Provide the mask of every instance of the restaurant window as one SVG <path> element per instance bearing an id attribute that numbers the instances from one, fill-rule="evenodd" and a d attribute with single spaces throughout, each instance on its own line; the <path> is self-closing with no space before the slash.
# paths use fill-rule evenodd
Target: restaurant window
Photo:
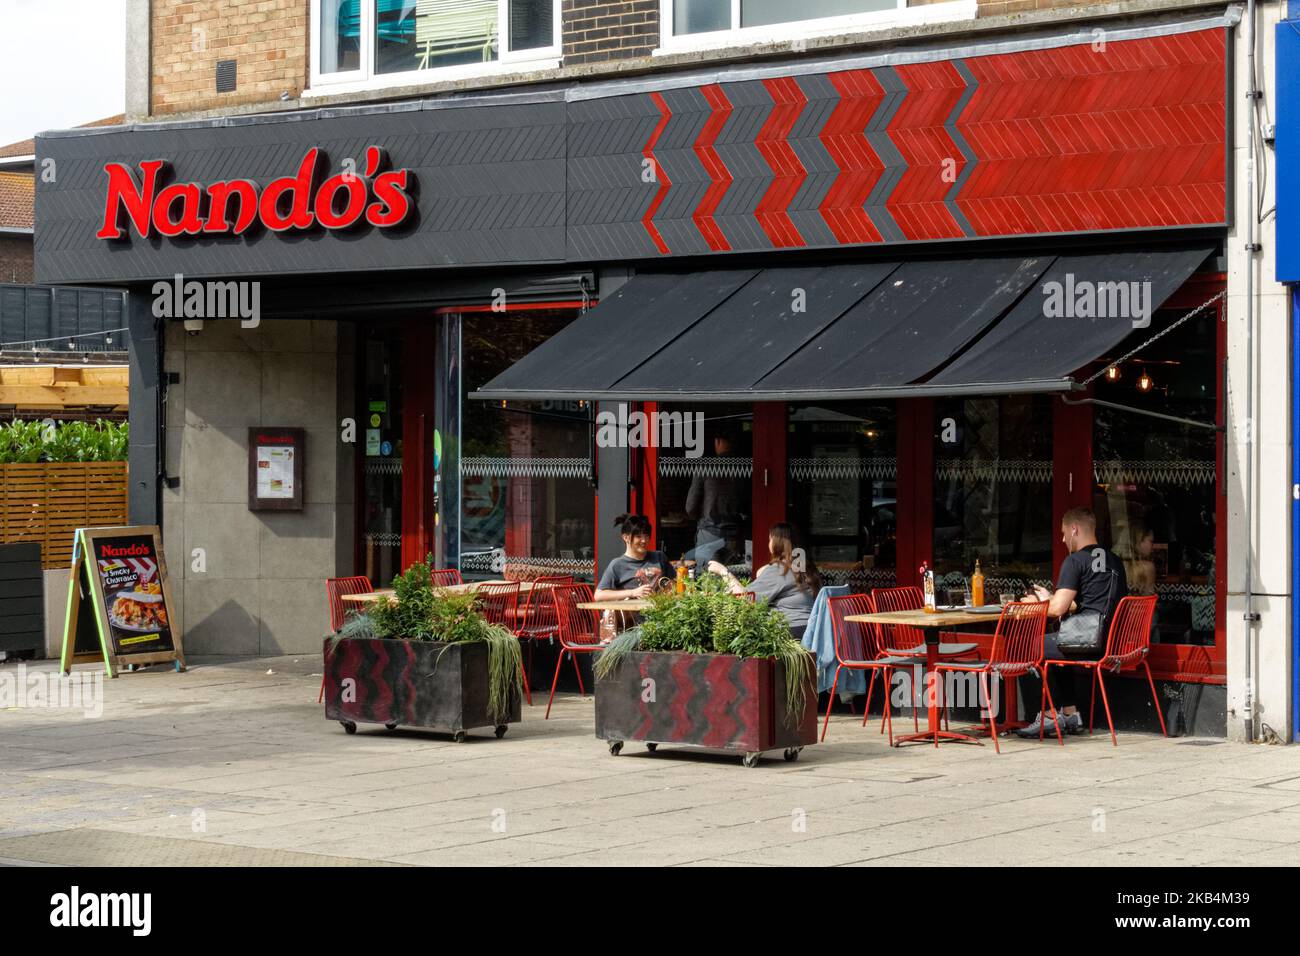
<path id="1" fill-rule="evenodd" d="M 559 60 L 559 0 L 316 0 L 313 17 L 317 56 L 313 65 L 313 85 L 342 82 L 367 83 L 381 77 L 386 81 L 404 82 L 426 78 L 452 78 L 508 68 L 511 63 L 527 64 L 534 68 L 547 60 Z"/>
<path id="2" fill-rule="evenodd" d="M 468 395 L 523 358 L 575 318 L 575 310 L 464 314 L 461 323 L 462 379 L 460 458 L 460 554 L 462 575 L 468 580 L 507 577 L 528 580 L 547 575 L 570 574 L 579 580 L 593 580 L 595 495 L 592 477 L 589 412 L 586 402 L 566 400 L 503 403 L 467 399 Z"/>
<path id="3" fill-rule="evenodd" d="M 1216 431 L 1098 406 L 1094 408 L 1093 452 L 1095 484 L 1093 503 L 1098 519 L 1098 537 L 1124 561 L 1130 594 L 1159 596 L 1152 634 L 1154 643 L 1213 645 L 1215 641 L 1216 483 Z M 1207 424 L 1216 421 L 1216 316 L 1213 310 L 1174 329 L 1119 366 L 1100 365 L 1110 370 L 1096 381 L 1096 398 Z M 1140 330 L 1114 350 L 1120 356 L 1167 327 L 1168 314 L 1157 313 L 1148 329 Z"/>
<path id="4" fill-rule="evenodd" d="M 362 571 L 374 584 L 385 586 L 401 571 L 403 455 L 403 432 L 402 331 L 399 326 L 370 326 L 364 334 L 362 406 L 359 421 L 364 422 L 364 439 L 362 443 L 361 549 Z"/>
<path id="5" fill-rule="evenodd" d="M 1056 526 L 1052 510 L 1052 398 L 1040 394 L 939 400 L 935 405 L 933 556 L 938 588 L 963 589 L 979 558 L 987 596 L 1022 591 L 1030 584 L 1050 585 Z"/>
<path id="6" fill-rule="evenodd" d="M 932 0 L 926 3 L 904 0 L 804 0 L 796 4 L 785 0 L 662 0 L 662 45 L 667 48 L 697 47 L 725 43 L 761 42 L 790 39 L 790 27 L 797 24 L 801 33 L 815 35 L 901 23 L 937 22 L 975 17 L 976 0 Z"/>
<path id="7" fill-rule="evenodd" d="M 855 593 L 896 585 L 897 485 L 897 439 L 895 402 L 792 404 L 788 407 L 788 443 L 787 515 L 800 532 L 825 584 L 850 586 Z"/>
<path id="8" fill-rule="evenodd" d="M 753 540 L 752 535 L 753 427 L 752 405 L 717 403 L 695 405 L 664 403 L 657 406 L 660 412 L 691 417 L 702 426 L 687 434 L 693 437 L 694 447 L 665 447 L 658 449 L 658 479 L 656 493 L 658 544 L 671 560 L 694 559 L 702 570 L 711 559 L 720 561 L 740 577 L 752 577 Z"/>

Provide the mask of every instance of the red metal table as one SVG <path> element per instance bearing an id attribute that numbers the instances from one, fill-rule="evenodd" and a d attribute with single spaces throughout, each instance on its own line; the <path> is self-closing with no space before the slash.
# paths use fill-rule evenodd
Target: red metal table
<path id="1" fill-rule="evenodd" d="M 960 610 L 929 613 L 922 610 L 906 610 L 846 616 L 845 620 L 865 623 L 903 625 L 917 628 L 924 633 L 926 651 L 925 658 L 926 672 L 931 674 L 940 662 L 940 637 L 943 629 L 973 624 L 996 625 L 998 615 L 990 613 L 979 613 Z M 910 742 L 931 741 L 937 746 L 941 739 L 980 743 L 978 739 L 968 734 L 940 729 L 940 714 L 935 693 L 927 692 L 928 725 L 925 732 L 895 737 L 895 746 Z M 979 645 L 972 643 L 943 645 L 945 655 L 968 652 L 976 649 Z M 890 655 L 911 656 L 911 652 L 885 648 Z"/>

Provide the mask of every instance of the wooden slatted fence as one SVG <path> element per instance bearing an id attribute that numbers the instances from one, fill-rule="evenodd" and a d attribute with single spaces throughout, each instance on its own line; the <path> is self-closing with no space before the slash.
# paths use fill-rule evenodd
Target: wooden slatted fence
<path id="1" fill-rule="evenodd" d="M 127 462 L 73 462 L 66 463 L 0 464 L 0 543 L 36 542 L 42 545 L 42 564 L 47 569 L 65 567 L 70 565 L 74 530 L 80 527 L 121 526 L 128 522 Z"/>

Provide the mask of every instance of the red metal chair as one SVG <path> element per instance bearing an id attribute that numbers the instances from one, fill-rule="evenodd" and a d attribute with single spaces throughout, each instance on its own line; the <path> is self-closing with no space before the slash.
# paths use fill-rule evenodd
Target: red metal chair
<path id="1" fill-rule="evenodd" d="M 499 625 L 513 632 L 514 623 L 517 616 L 520 581 L 501 583 L 484 583 L 477 586 L 474 590 L 477 605 L 483 616 L 489 623 Z"/>
<path id="2" fill-rule="evenodd" d="M 552 640 L 557 636 L 559 624 L 551 591 L 554 586 L 572 584 L 573 580 L 571 575 L 536 578 L 525 596 L 523 607 L 519 608 L 514 616 L 512 630 L 521 641 L 528 641 L 528 660 L 524 670 L 524 686 L 528 705 L 532 704 L 529 678 L 533 654 L 533 642 L 540 640 Z"/>
<path id="3" fill-rule="evenodd" d="M 331 632 L 337 633 L 346 622 L 347 614 L 357 608 L 342 600 L 343 596 L 370 592 L 374 589 L 369 579 L 364 576 L 350 576 L 346 577 L 327 579 L 326 583 L 330 617 Z M 318 703 L 323 702 L 323 694 L 325 687 L 325 679 L 323 674 Z"/>
<path id="4" fill-rule="evenodd" d="M 436 570 L 431 570 L 431 580 L 432 586 L 436 588 L 461 585 L 463 582 L 459 569 L 438 569 Z"/>
<path id="5" fill-rule="evenodd" d="M 911 656 L 924 657 L 926 652 L 923 632 L 914 626 L 898 624 L 876 624 L 878 645 L 882 650 L 907 651 Z M 876 588 L 871 593 L 877 612 L 886 612 L 924 609 L 924 598 L 921 588 L 914 586 Z M 950 645 L 940 643 L 939 658 L 943 660 L 973 659 L 978 657 L 978 651 L 958 651 Z"/>
<path id="6" fill-rule="evenodd" d="M 832 626 L 837 665 L 822 731 L 824 741 L 840 675 L 843 669 L 871 671 L 864 713 L 864 726 L 877 676 L 884 676 L 884 719 L 892 746 L 892 722 L 890 697 L 892 668 L 911 666 L 910 658 L 884 656 L 876 642 L 877 632 L 872 625 L 845 620 L 850 615 L 875 613 L 875 608 L 871 596 L 866 594 L 851 594 L 828 598 L 827 604 Z"/>
<path id="7" fill-rule="evenodd" d="M 941 662 L 935 667 L 936 683 L 942 688 L 947 673 L 977 673 L 988 711 L 989 728 L 996 752 L 1000 753 L 990 686 L 991 676 L 997 676 L 1005 680 L 1014 679 L 1032 672 L 1042 675 L 1048 601 L 1029 603 L 1014 603 L 1005 605 L 999 617 L 989 660 L 969 662 Z M 1044 692 L 1055 716 L 1055 708 L 1044 679 Z M 1058 739 L 1062 735 L 1058 724 Z"/>
<path id="8" fill-rule="evenodd" d="M 561 667 L 566 656 L 571 657 L 578 680 L 580 693 L 586 696 L 577 659 L 578 653 L 589 653 L 601 650 L 599 615 L 597 611 L 578 608 L 577 604 L 593 601 L 592 587 L 584 583 L 568 585 L 558 585 L 550 588 L 559 623 L 558 634 L 562 649 L 558 659 L 545 718 L 549 717 Z"/>
<path id="9" fill-rule="evenodd" d="M 1077 666 L 1093 670 L 1093 679 L 1089 718 L 1089 733 L 1092 733 L 1097 687 L 1101 687 L 1103 702 L 1113 746 L 1118 745 L 1104 682 L 1103 670 L 1116 674 L 1141 667 L 1146 675 L 1163 735 L 1168 736 L 1163 714 L 1147 659 L 1150 648 L 1150 632 L 1158 597 L 1154 595 L 1125 597 L 1119 602 L 1109 628 L 1106 649 L 1100 660 L 1049 660 L 1044 662 L 1044 684 L 1046 688 L 1046 670 L 1052 666 Z"/>

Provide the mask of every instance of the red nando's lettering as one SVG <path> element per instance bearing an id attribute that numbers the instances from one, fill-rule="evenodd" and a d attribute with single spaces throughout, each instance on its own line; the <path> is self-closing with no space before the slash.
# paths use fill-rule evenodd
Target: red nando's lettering
<path id="1" fill-rule="evenodd" d="M 165 160 L 149 160 L 139 163 L 140 181 L 133 170 L 123 163 L 105 164 L 108 183 L 104 219 L 96 238 L 119 239 L 131 228 L 143 239 L 155 234 L 171 238 L 186 236 L 242 235 L 257 223 L 274 232 L 310 229 L 318 225 L 328 230 L 343 230 L 363 222 L 382 229 L 403 223 L 415 208 L 410 192 L 415 177 L 407 169 L 380 171 L 387 161 L 383 150 L 373 145 L 366 150 L 364 176 L 349 171 L 327 178 L 317 186 L 323 154 L 319 148 L 308 149 L 294 176 L 276 179 L 263 188 L 251 180 L 237 179 L 203 186 L 194 182 L 163 184 L 169 165 Z"/>
<path id="2" fill-rule="evenodd" d="M 259 434 L 256 440 L 258 444 L 293 444 L 294 440 L 292 436 L 271 436 Z"/>
<path id="3" fill-rule="evenodd" d="M 106 557 L 120 557 L 143 556 L 148 555 L 151 550 L 148 545 L 140 544 L 132 545 L 128 547 L 115 547 L 110 544 L 104 544 L 101 548 L 101 556 Z"/>

